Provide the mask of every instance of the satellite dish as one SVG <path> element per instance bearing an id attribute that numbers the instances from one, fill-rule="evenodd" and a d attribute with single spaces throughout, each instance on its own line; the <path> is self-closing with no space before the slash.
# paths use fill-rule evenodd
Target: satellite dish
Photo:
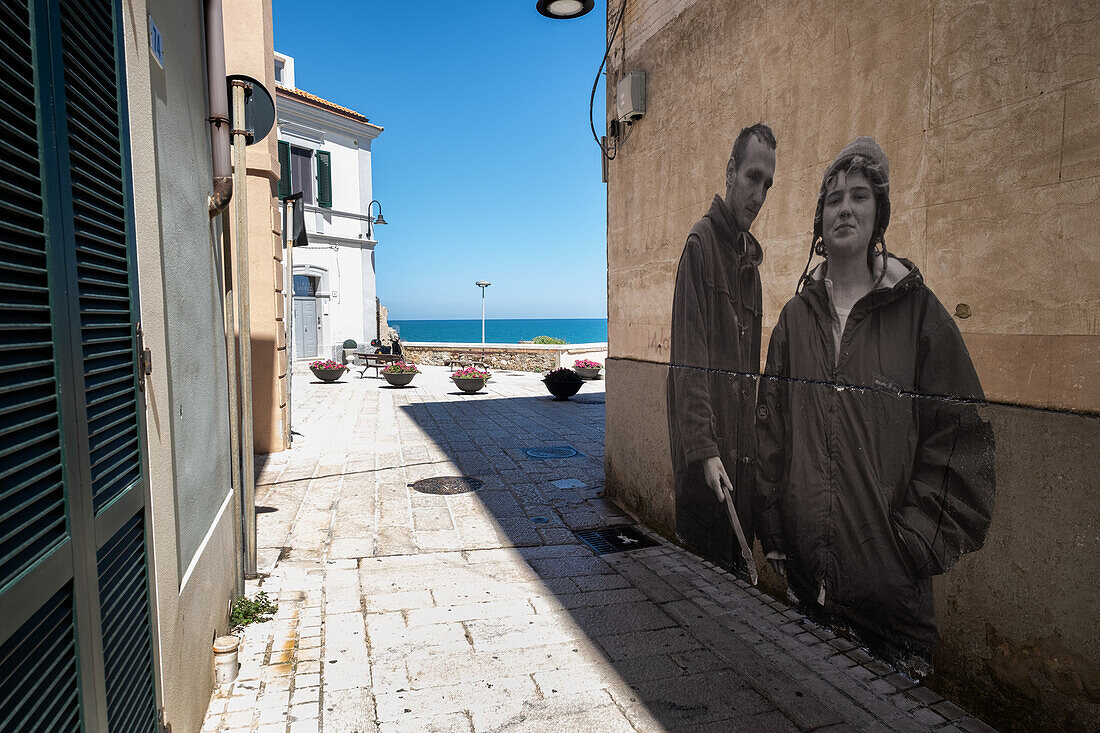
<path id="1" fill-rule="evenodd" d="M 275 107 L 273 97 L 259 80 L 246 75 L 235 74 L 227 76 L 227 91 L 229 98 L 229 110 L 233 110 L 232 89 L 232 81 L 244 81 L 252 86 L 245 89 L 245 119 L 242 126 L 239 121 L 234 120 L 234 125 L 239 126 L 246 130 L 246 145 L 252 145 L 262 141 L 270 133 L 275 121 Z"/>

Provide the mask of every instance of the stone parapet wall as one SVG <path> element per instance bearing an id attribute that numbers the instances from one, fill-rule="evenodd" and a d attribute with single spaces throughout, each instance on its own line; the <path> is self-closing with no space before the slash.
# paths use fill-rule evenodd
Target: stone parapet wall
<path id="1" fill-rule="evenodd" d="M 401 344 L 405 358 L 418 364 L 444 366 L 451 360 L 467 357 L 483 362 L 493 369 L 516 371 L 543 372 L 562 366 L 572 366 L 575 359 L 588 359 L 603 362 L 607 352 L 607 343 L 552 345 L 522 344 L 480 344 L 411 342 Z"/>

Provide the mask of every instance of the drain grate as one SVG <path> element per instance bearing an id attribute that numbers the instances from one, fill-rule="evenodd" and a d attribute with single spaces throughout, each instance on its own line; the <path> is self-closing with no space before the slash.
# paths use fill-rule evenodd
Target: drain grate
<path id="1" fill-rule="evenodd" d="M 602 555 L 656 546 L 659 544 L 643 533 L 635 525 L 624 524 L 593 529 L 575 531 L 574 534 L 598 554 Z"/>
<path id="2" fill-rule="evenodd" d="M 452 495 L 466 493 L 482 488 L 483 483 L 475 478 L 457 476 L 445 476 L 441 477 L 434 477 L 417 481 L 408 485 L 419 493 L 435 495 Z"/>
<path id="3" fill-rule="evenodd" d="M 537 460 L 567 458 L 579 455 L 578 451 L 570 446 L 548 446 L 544 447 L 536 447 L 527 449 L 526 454 L 529 458 Z"/>

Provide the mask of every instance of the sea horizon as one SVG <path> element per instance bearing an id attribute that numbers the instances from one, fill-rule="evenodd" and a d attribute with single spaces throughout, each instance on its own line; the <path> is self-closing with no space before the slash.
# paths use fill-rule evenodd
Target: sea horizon
<path id="1" fill-rule="evenodd" d="M 607 341 L 607 318 L 486 318 L 485 323 L 485 342 L 490 343 L 518 343 L 522 341 L 530 341 L 539 336 L 547 336 L 562 339 L 569 343 L 602 343 Z M 442 319 L 390 319 L 389 324 L 397 328 L 404 342 L 450 343 L 481 343 L 481 319 Z"/>

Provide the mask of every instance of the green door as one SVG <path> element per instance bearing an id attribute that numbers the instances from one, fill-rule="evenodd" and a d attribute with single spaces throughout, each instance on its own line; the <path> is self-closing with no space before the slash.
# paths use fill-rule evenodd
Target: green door
<path id="1" fill-rule="evenodd" d="M 0 7 L 0 358 L 0 731 L 156 731 L 157 723 L 146 533 L 143 407 L 136 338 L 138 315 L 120 8 L 116 0 L 6 0 Z"/>

